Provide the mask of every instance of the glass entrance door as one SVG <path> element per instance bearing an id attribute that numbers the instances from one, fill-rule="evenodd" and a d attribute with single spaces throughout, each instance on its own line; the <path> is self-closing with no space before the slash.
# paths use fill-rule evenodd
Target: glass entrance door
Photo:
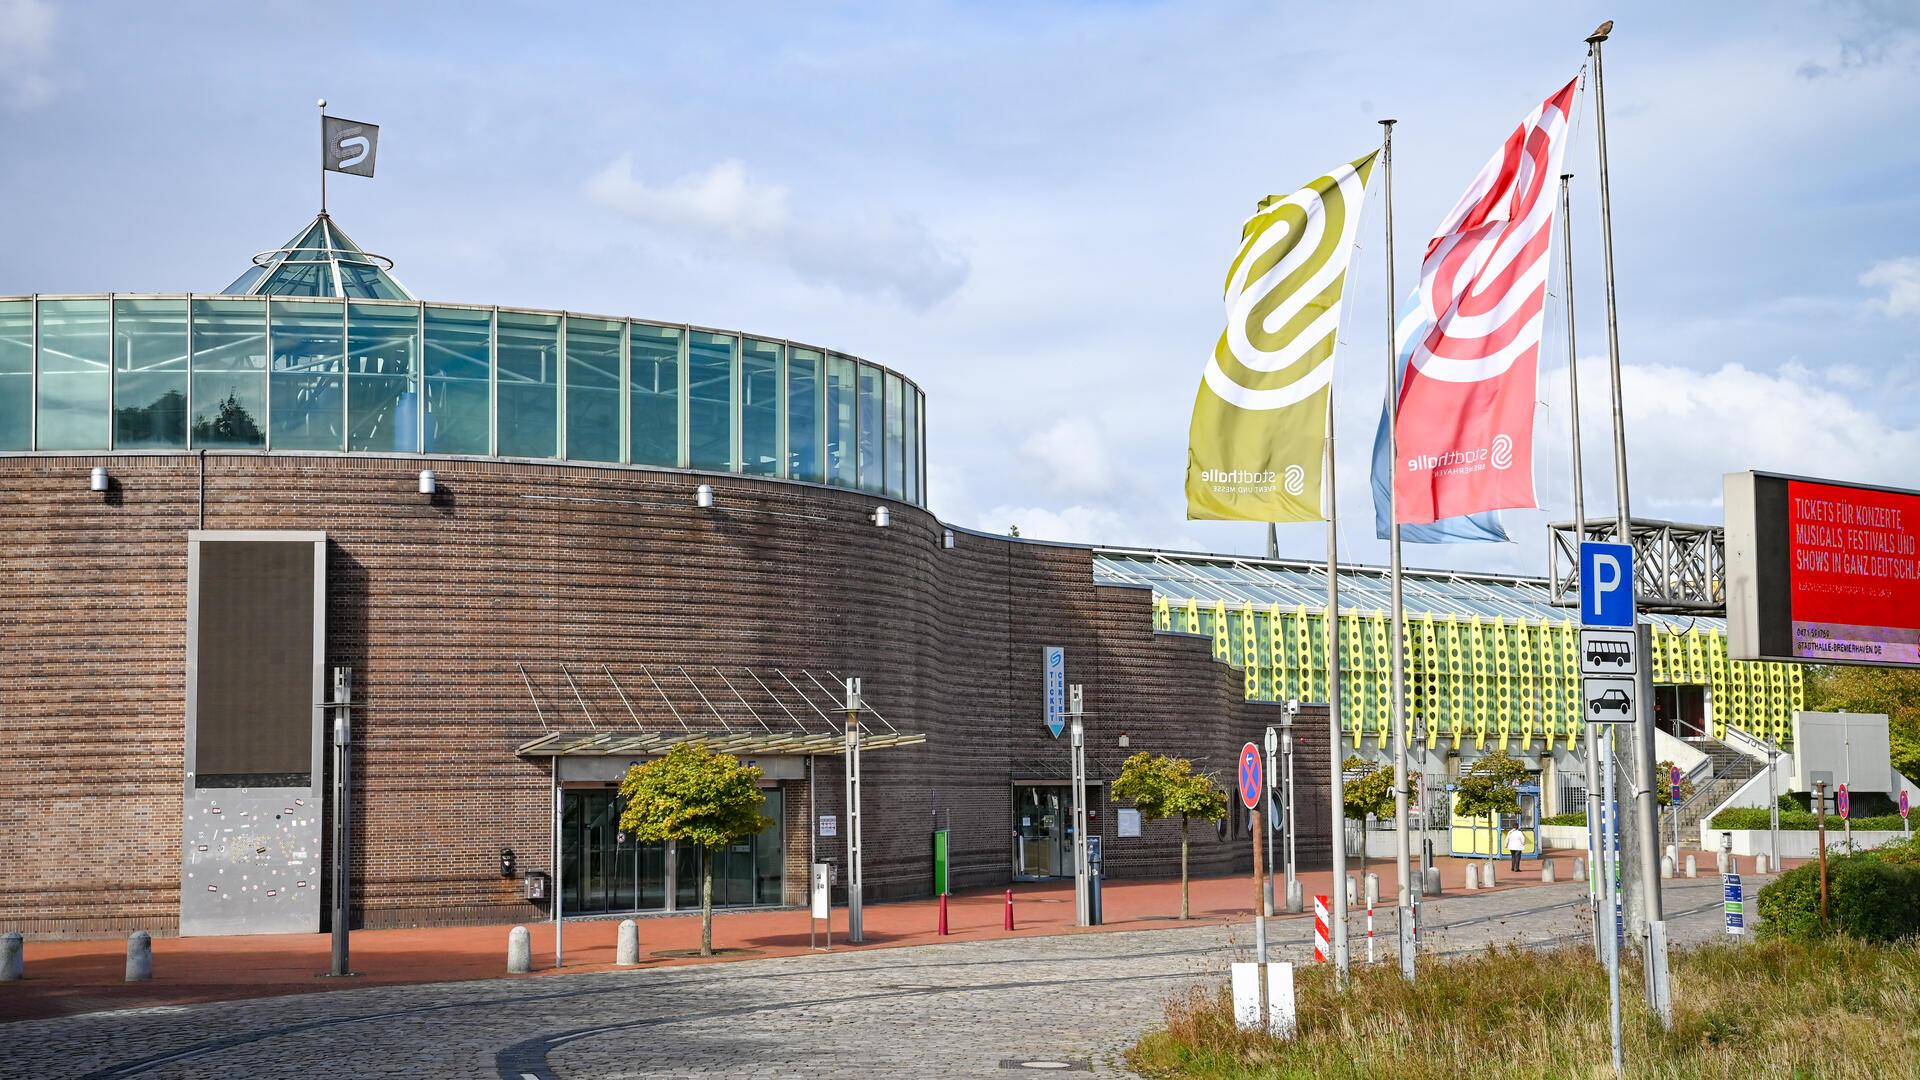
<path id="1" fill-rule="evenodd" d="M 1026 878 L 1047 878 L 1071 875 L 1071 788 L 1067 786 L 1017 785 L 1014 798 L 1015 876 Z"/>
<path id="2" fill-rule="evenodd" d="M 672 861 L 673 910 L 697 910 L 700 905 L 700 883 L 704 864 L 701 852 L 694 846 L 636 842 L 619 828 L 620 800 L 615 789 L 567 791 L 563 793 L 561 833 L 562 859 L 560 889 L 566 915 L 664 909 L 668 907 L 669 865 Z M 716 907 L 780 904 L 783 900 L 783 801 L 778 790 L 768 788 L 761 812 L 774 821 L 767 830 L 716 853 L 713 902 Z"/>

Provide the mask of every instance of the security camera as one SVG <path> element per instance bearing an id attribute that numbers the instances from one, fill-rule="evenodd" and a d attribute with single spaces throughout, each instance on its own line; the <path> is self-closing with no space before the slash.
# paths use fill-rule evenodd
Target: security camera
<path id="1" fill-rule="evenodd" d="M 1286 714 L 1290 717 L 1297 717 L 1299 710 L 1299 702 L 1295 699 L 1289 699 L 1285 705 Z"/>

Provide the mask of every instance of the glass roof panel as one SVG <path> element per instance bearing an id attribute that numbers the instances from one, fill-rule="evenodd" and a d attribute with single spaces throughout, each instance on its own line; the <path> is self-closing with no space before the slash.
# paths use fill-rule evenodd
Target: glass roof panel
<path id="1" fill-rule="evenodd" d="M 284 247 L 255 257 L 253 266 L 222 291 L 229 295 L 262 295 L 409 300 L 413 297 L 388 273 L 392 261 L 365 252 L 355 243 L 323 212 Z"/>

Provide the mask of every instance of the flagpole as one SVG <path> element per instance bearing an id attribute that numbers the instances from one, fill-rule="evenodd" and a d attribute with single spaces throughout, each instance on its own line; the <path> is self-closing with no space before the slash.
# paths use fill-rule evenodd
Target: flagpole
<path id="1" fill-rule="evenodd" d="M 1671 1016 L 1665 996 L 1666 968 L 1663 905 L 1659 882 L 1659 842 L 1653 759 L 1655 735 L 1652 712 L 1646 701 L 1637 699 L 1628 773 L 1636 804 L 1635 834 L 1642 915 L 1647 924 L 1647 993 L 1665 1028 L 1671 1028 Z M 1611 387 L 1617 509 L 1618 542 L 1632 544 L 1632 538 L 1619 357 L 1604 97 L 1602 46 L 1613 26 L 1611 19 L 1601 24 L 1587 40 L 1593 64 L 1605 291 Z"/>
<path id="2" fill-rule="evenodd" d="M 1345 823 L 1338 611 L 1339 605 L 1337 521 L 1337 487 L 1335 475 L 1335 448 L 1332 386 L 1329 380 L 1325 447 L 1326 457 L 1325 480 L 1328 531 L 1327 535 L 1328 597 L 1324 620 L 1327 662 L 1331 780 L 1330 791 L 1332 834 L 1332 883 L 1333 923 L 1330 929 L 1337 984 L 1344 989 L 1350 974 L 1347 933 L 1348 915 L 1346 880 Z"/>
<path id="3" fill-rule="evenodd" d="M 1408 799 L 1408 753 L 1406 728 L 1401 530 L 1395 503 L 1397 448 L 1398 379 L 1396 292 L 1394 266 L 1391 165 L 1391 140 L 1395 119 L 1379 121 L 1383 129 L 1382 167 L 1385 212 L 1384 217 L 1388 327 L 1387 343 L 1389 408 L 1390 414 L 1387 437 L 1389 470 L 1390 618 L 1391 725 L 1393 734 L 1398 932 L 1401 975 L 1410 982 L 1415 979 L 1415 944 L 1412 936 L 1411 841 Z"/>
<path id="4" fill-rule="evenodd" d="M 1579 563 L 1577 545 L 1585 541 L 1586 525 L 1581 437 L 1571 235 L 1570 173 L 1560 177 L 1560 202 L 1564 275 L 1564 301 L 1566 312 L 1571 432 L 1573 508 L 1576 546 L 1575 565 Z M 1586 723 L 1585 775 L 1587 796 L 1589 890 L 1593 911 L 1593 941 L 1597 960 L 1605 963 L 1603 918 L 1598 900 L 1600 851 L 1597 841 L 1601 810 L 1598 761 L 1600 724 Z"/>
<path id="5" fill-rule="evenodd" d="M 326 163 L 325 110 L 327 104 L 326 99 L 322 98 L 317 100 L 317 107 L 321 112 L 322 152 L 322 166 L 320 172 L 320 214 L 325 215 L 327 211 L 326 180 Z"/>

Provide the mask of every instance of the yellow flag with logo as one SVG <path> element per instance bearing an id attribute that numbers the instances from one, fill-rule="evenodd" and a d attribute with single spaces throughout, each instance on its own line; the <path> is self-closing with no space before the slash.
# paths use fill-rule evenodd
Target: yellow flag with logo
<path id="1" fill-rule="evenodd" d="M 1225 288 L 1227 322 L 1205 371 L 1192 416 L 1186 488 L 1189 518 L 1292 522 L 1323 520 L 1324 444 L 1345 274 L 1376 152 L 1341 166 L 1291 195 L 1268 197 L 1244 227 L 1242 243 L 1230 267 Z"/>

